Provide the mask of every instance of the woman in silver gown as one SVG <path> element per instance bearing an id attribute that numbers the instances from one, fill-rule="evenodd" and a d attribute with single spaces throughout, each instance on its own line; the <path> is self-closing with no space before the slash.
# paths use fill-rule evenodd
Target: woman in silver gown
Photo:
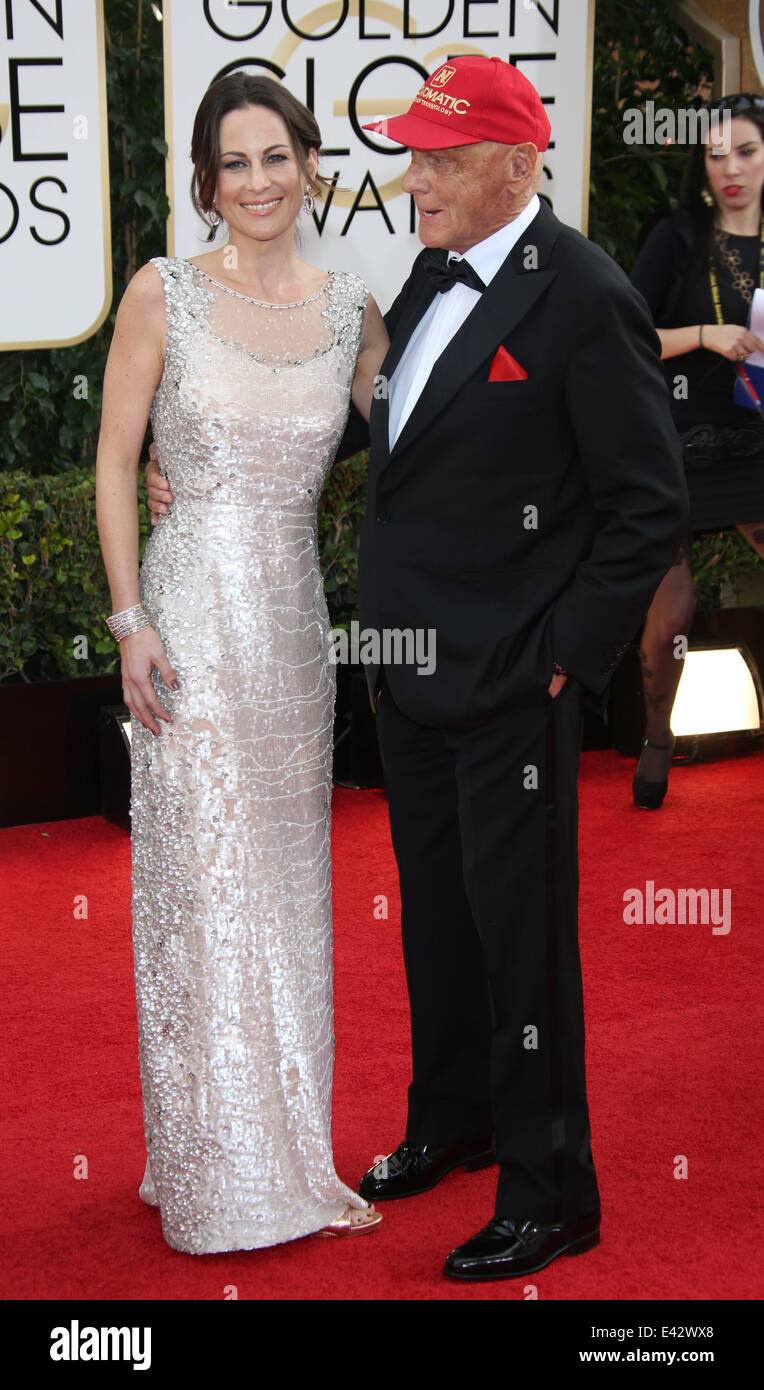
<path id="1" fill-rule="evenodd" d="M 334 1046 L 330 838 L 332 732 L 336 674 L 317 548 L 317 504 L 347 419 L 351 395 L 366 416 L 387 338 L 378 309 L 356 275 L 316 270 L 294 255 L 295 223 L 321 186 L 316 164 L 321 135 L 310 112 L 275 81 L 238 72 L 211 85 L 197 113 L 192 147 L 195 204 L 212 229 L 228 223 L 228 244 L 198 258 L 156 257 L 135 274 L 120 306 L 106 371 L 97 467 L 97 517 L 113 608 L 108 625 L 120 642 L 124 693 L 132 728 L 132 931 L 147 1162 L 139 1196 L 160 1208 L 164 1238 L 176 1250 L 198 1253 L 258 1248 L 318 1232 L 343 1234 L 372 1230 L 382 1217 L 335 1172 L 331 1139 L 331 1099 Z M 138 571 L 136 478 L 148 417 L 174 504 L 157 522 Z"/>

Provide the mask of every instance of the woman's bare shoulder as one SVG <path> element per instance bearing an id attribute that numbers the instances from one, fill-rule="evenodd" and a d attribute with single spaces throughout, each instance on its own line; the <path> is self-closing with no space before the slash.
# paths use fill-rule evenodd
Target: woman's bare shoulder
<path id="1" fill-rule="evenodd" d="M 119 333 L 131 337 L 151 337 L 163 346 L 165 335 L 165 294 L 164 277 L 160 268 L 150 260 L 138 269 L 128 283 L 121 300 L 117 316 L 117 329 Z"/>
<path id="2" fill-rule="evenodd" d="M 156 263 L 168 258 L 153 258 L 138 269 L 133 275 L 126 288 L 122 301 L 127 301 L 129 296 L 130 301 L 137 306 L 142 305 L 147 308 L 162 306 L 164 297 L 163 272 L 161 267 Z"/>

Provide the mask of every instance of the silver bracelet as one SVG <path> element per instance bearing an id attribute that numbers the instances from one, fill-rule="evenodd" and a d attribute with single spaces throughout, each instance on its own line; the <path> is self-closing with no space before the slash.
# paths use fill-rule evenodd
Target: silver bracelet
<path id="1" fill-rule="evenodd" d="M 106 622 L 113 637 L 119 642 L 129 635 L 139 631 L 150 625 L 150 619 L 144 608 L 140 602 L 127 609 L 107 617 Z"/>

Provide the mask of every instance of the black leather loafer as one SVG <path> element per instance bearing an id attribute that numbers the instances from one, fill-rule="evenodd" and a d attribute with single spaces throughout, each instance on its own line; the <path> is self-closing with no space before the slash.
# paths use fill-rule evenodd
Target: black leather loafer
<path id="1" fill-rule="evenodd" d="M 448 1277 L 465 1280 L 484 1280 L 517 1277 L 540 1271 L 560 1254 L 580 1254 L 597 1245 L 600 1237 L 600 1217 L 599 1213 L 561 1224 L 545 1225 L 529 1220 L 510 1218 L 495 1218 L 474 1237 L 450 1252 L 445 1261 L 444 1272 Z"/>
<path id="2" fill-rule="evenodd" d="M 495 1152 L 489 1143 L 481 1147 L 473 1144 L 443 1147 L 413 1145 L 404 1140 L 394 1152 L 379 1160 L 363 1177 L 358 1188 L 360 1195 L 374 1201 L 412 1196 L 431 1190 L 447 1174 L 460 1165 L 469 1171 L 484 1168 L 496 1162 Z"/>

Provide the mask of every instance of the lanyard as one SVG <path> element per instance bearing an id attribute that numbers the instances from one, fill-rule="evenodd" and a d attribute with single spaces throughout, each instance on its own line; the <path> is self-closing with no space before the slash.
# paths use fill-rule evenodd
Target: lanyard
<path id="1" fill-rule="evenodd" d="M 717 325 L 724 325 L 720 295 L 713 257 L 711 256 L 709 266 L 709 280 L 716 318 Z M 764 218 L 762 218 L 760 226 L 759 284 L 759 288 L 764 288 Z"/>

